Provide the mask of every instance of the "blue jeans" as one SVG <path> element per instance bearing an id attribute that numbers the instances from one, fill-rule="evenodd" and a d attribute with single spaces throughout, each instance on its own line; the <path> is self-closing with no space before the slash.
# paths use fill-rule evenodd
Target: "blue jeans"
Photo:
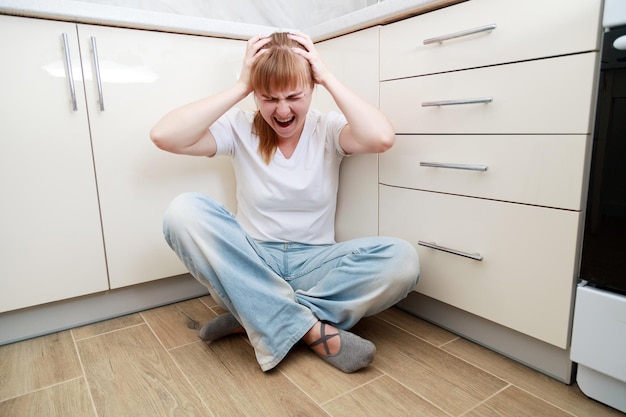
<path id="1" fill-rule="evenodd" d="M 189 193 L 178 196 L 168 207 L 164 220 L 164 233 L 166 240 L 196 279 L 207 287 L 216 302 L 233 314 L 246 330 L 261 369 L 266 371 L 275 367 L 319 319 L 344 330 L 352 327 L 363 317 L 376 314 L 403 299 L 418 284 L 419 264 L 416 249 L 404 240 L 384 237 L 362 238 L 330 245 L 312 245 L 287 242 L 258 242 L 250 238 L 235 219 L 234 215 L 217 202 L 200 193 Z"/>

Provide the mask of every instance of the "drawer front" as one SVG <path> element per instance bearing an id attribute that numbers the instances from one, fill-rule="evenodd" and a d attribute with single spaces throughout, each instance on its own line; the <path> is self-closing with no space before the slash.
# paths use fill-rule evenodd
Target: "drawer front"
<path id="1" fill-rule="evenodd" d="M 575 210 L 582 210 L 582 190 L 585 162 L 585 153 L 589 136 L 584 135 L 402 135 L 396 137 L 396 143 L 391 149 L 379 156 L 379 181 L 384 184 L 417 189 L 543 206 Z"/>
<path id="2" fill-rule="evenodd" d="M 380 234 L 400 237 L 416 245 L 420 258 L 421 274 L 416 291 L 479 316 L 562 348 L 567 348 L 572 298 L 575 285 L 575 270 L 578 232 L 581 222 L 581 213 L 428 192 L 410 190 L 380 185 Z M 482 256 L 481 261 L 419 245 L 420 240 L 463 252 L 470 256 Z"/>
<path id="3" fill-rule="evenodd" d="M 567 134 L 588 134 L 590 130 L 595 81 L 597 52 L 564 57 L 412 78 L 382 82 L 380 94 L 381 109 L 389 116 L 397 133 L 480 133 Z M 445 105 L 461 99 L 465 104 Z M 484 98 L 492 101 L 475 103 Z"/>
<path id="4" fill-rule="evenodd" d="M 381 32 L 381 80 L 391 79 L 506 63 L 587 51 L 599 50 L 601 27 L 601 0 L 471 0 L 456 5 L 398 22 L 383 26 Z M 470 31 L 479 28 L 486 29 L 476 33 L 447 40 L 425 44 L 424 41 L 442 36 Z M 486 30 L 492 23 L 496 25 L 495 29 Z"/>

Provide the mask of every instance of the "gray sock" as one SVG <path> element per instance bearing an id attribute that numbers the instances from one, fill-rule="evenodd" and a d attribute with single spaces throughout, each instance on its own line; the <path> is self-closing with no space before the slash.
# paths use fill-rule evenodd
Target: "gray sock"
<path id="1" fill-rule="evenodd" d="M 199 338 L 204 341 L 209 342 L 217 340 L 232 334 L 236 330 L 242 326 L 231 313 L 226 313 L 215 318 L 206 323 L 200 330 L 198 334 Z"/>
<path id="2" fill-rule="evenodd" d="M 377 349 L 373 343 L 354 334 L 337 328 L 339 334 L 324 336 L 323 332 L 319 341 L 313 343 L 312 346 L 319 343 L 323 343 L 329 337 L 341 337 L 341 346 L 339 351 L 334 355 L 318 355 L 327 362 L 346 373 L 352 373 L 369 365 L 373 360 Z"/>

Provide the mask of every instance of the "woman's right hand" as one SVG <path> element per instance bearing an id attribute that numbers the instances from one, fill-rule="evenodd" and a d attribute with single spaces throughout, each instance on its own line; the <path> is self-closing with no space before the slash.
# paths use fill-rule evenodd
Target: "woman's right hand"
<path id="1" fill-rule="evenodd" d="M 252 66 L 258 57 L 268 50 L 262 48 L 271 41 L 271 37 L 261 36 L 263 35 L 257 35 L 247 41 L 246 51 L 244 56 L 243 67 L 239 79 L 239 81 L 247 87 L 249 93 L 253 90 L 250 85 L 250 75 Z"/>
<path id="2" fill-rule="evenodd" d="M 216 142 L 209 128 L 216 121 L 231 108 L 247 96 L 252 90 L 250 86 L 250 78 L 251 68 L 257 58 L 267 50 L 262 48 L 271 41 L 271 37 L 256 36 L 248 40 L 242 69 L 239 78 L 232 86 L 221 92 L 182 106 L 171 111 L 161 118 L 157 124 L 151 129 L 150 136 L 153 142 L 161 149 L 174 153 L 190 155 L 213 156 L 217 150 Z"/>

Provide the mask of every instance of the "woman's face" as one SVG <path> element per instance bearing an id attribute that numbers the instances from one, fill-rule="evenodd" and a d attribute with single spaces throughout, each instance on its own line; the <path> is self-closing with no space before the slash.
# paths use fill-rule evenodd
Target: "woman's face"
<path id="1" fill-rule="evenodd" d="M 308 86 L 294 88 L 282 91 L 274 91 L 262 94 L 255 93 L 260 113 L 264 119 L 272 128 L 276 133 L 280 140 L 291 140 L 298 139 L 302 132 L 308 111 L 310 107 L 312 98 L 312 88 Z"/>

